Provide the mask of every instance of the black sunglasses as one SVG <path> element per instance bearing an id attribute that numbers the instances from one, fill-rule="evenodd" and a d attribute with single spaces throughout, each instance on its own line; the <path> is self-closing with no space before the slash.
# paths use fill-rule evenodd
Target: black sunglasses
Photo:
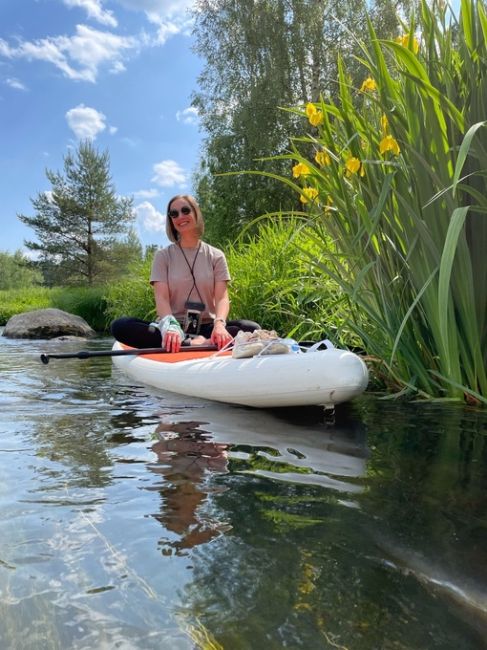
<path id="1" fill-rule="evenodd" d="M 176 209 L 173 209 L 169 210 L 168 214 L 171 219 L 173 219 L 177 218 L 180 214 L 180 213 L 184 215 L 189 215 L 191 212 L 191 208 L 188 206 L 183 206 L 180 211 Z"/>

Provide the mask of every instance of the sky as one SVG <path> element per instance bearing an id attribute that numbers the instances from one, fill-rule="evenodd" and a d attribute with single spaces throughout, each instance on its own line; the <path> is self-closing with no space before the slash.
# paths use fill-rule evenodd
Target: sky
<path id="1" fill-rule="evenodd" d="M 166 245 L 164 207 L 174 194 L 192 192 L 191 180 L 198 161 L 202 137 L 191 101 L 203 63 L 192 51 L 190 10 L 194 0 L 0 0 L 0 251 L 24 250 L 24 239 L 35 239 L 34 231 L 19 221 L 16 214 L 35 215 L 30 199 L 51 188 L 44 171 L 63 171 L 63 157 L 83 139 L 89 138 L 100 151 L 108 150 L 113 183 L 118 194 L 134 198 L 137 234 L 144 245 Z M 453 0 L 453 7 L 458 11 L 458 0 Z"/>
<path id="2" fill-rule="evenodd" d="M 137 232 L 143 244 L 166 244 L 164 217 L 166 203 L 174 194 L 192 192 L 191 178 L 198 160 L 202 137 L 191 101 L 203 63 L 192 51 L 190 0 L 0 0 L 0 251 L 24 250 L 24 239 L 35 239 L 34 231 L 19 221 L 17 214 L 35 215 L 30 199 L 51 188 L 44 171 L 63 171 L 63 157 L 83 139 L 89 138 L 100 152 L 108 149 L 113 183 L 118 194 L 133 197 Z"/>

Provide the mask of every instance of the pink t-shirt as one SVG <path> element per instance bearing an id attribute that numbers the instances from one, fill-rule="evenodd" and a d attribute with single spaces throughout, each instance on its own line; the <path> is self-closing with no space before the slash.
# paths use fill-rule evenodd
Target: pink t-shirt
<path id="1" fill-rule="evenodd" d="M 215 282 L 231 280 L 225 255 L 221 250 L 201 241 L 200 247 L 182 249 L 176 244 L 171 244 L 165 248 L 158 250 L 154 257 L 150 279 L 151 283 L 162 282 L 168 285 L 171 310 L 174 316 L 179 319 L 184 318 L 186 310 L 185 301 L 202 302 L 207 306 L 202 313 L 202 322 L 211 322 L 215 317 L 215 299 L 214 294 Z M 192 267 L 196 283 L 195 287 L 191 273 L 190 267 Z"/>

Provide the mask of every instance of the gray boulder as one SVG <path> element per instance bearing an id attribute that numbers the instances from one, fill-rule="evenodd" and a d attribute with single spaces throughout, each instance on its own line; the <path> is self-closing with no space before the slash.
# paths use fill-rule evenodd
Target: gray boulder
<path id="1" fill-rule="evenodd" d="M 45 339 L 49 339 L 61 336 L 92 337 L 96 335 L 96 333 L 83 318 L 54 308 L 46 308 L 27 312 L 13 316 L 8 321 L 3 332 L 3 336 L 11 338 Z"/>

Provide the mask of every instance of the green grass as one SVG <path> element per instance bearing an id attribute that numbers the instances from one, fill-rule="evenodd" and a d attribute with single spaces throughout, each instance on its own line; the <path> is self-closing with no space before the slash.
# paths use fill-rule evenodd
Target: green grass
<path id="1" fill-rule="evenodd" d="M 319 257 L 320 251 L 315 242 L 314 231 L 309 228 L 305 221 L 295 218 L 269 218 L 260 219 L 257 232 L 249 238 L 243 233 L 242 237 L 226 251 L 232 278 L 230 287 L 231 307 L 231 316 L 235 318 L 249 318 L 258 322 L 266 329 L 274 329 L 282 336 L 290 336 L 302 340 L 330 338 L 339 343 L 357 344 L 357 337 L 347 328 L 348 312 L 348 300 L 336 282 L 316 273 L 316 267 L 301 253 L 304 247 L 312 257 Z"/>
<path id="2" fill-rule="evenodd" d="M 40 287 L 32 287 L 32 288 L 9 290 L 0 291 L 0 325 L 5 325 L 8 320 L 13 316 L 17 314 L 32 310 L 46 308 L 51 306 L 51 297 L 53 290 Z"/>
<path id="3" fill-rule="evenodd" d="M 4 291 L 0 291 L 0 325 L 5 325 L 12 316 L 32 310 L 50 308 L 57 308 L 83 317 L 94 330 L 102 332 L 107 330 L 108 323 L 106 311 L 105 287 L 83 288 L 67 288 L 57 287 L 53 288 L 31 287 L 33 288 Z"/>

